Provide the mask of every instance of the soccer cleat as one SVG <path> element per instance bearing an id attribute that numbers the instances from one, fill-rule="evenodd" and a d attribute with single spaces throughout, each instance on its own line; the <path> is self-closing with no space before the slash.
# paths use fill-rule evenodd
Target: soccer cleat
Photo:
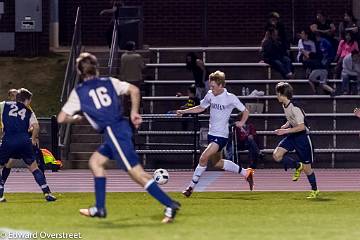
<path id="1" fill-rule="evenodd" d="M 300 165 L 297 169 L 296 167 L 294 174 L 292 178 L 292 181 L 298 181 L 298 180 L 300 177 L 301 173 L 303 170 L 303 165 L 300 161 Z"/>
<path id="2" fill-rule="evenodd" d="M 79 210 L 80 214 L 88 217 L 92 217 L 105 218 L 107 215 L 106 209 L 104 208 L 98 209 L 98 208 L 94 206 L 87 209 L 81 209 Z"/>
<path id="3" fill-rule="evenodd" d="M 6 200 L 4 196 L 3 196 L 0 198 L 0 202 L 6 202 Z"/>
<path id="4" fill-rule="evenodd" d="M 254 181 L 253 177 L 254 173 L 255 170 L 251 168 L 247 168 L 246 170 L 246 174 L 245 179 L 249 184 L 250 191 L 253 191 L 254 185 Z"/>
<path id="5" fill-rule="evenodd" d="M 307 199 L 317 199 L 318 198 L 320 193 L 319 190 L 312 190 L 308 196 L 307 195 Z"/>
<path id="6" fill-rule="evenodd" d="M 166 207 L 164 211 L 165 216 L 162 221 L 162 223 L 171 223 L 173 222 L 177 212 L 180 209 L 181 205 L 179 202 L 173 201 L 173 203 L 171 207 Z"/>
<path id="7" fill-rule="evenodd" d="M 55 201 L 57 200 L 55 196 L 54 196 L 50 193 L 46 193 L 45 196 L 46 201 L 50 202 Z"/>
<path id="8" fill-rule="evenodd" d="M 182 193 L 185 197 L 190 197 L 193 192 L 193 188 L 191 187 L 189 187 L 185 189 Z"/>

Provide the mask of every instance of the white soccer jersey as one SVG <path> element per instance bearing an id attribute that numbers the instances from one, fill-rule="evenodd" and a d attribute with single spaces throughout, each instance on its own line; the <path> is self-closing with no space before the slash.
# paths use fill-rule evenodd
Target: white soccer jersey
<path id="1" fill-rule="evenodd" d="M 215 96 L 212 92 L 212 90 L 209 90 L 205 97 L 201 100 L 200 105 L 202 108 L 206 108 L 210 106 L 209 136 L 210 135 L 221 137 L 228 138 L 229 130 L 229 120 L 233 109 L 236 108 L 241 112 L 245 111 L 246 108 L 234 94 L 228 92 L 224 88 L 224 92 L 219 95 Z"/>
<path id="2" fill-rule="evenodd" d="M 291 127 L 295 127 L 301 124 L 305 123 L 305 114 L 303 110 L 299 107 L 295 105 L 291 102 L 288 102 L 290 103 L 286 106 L 283 105 L 284 112 L 287 120 L 291 126 Z M 307 127 L 306 130 L 308 130 Z"/>

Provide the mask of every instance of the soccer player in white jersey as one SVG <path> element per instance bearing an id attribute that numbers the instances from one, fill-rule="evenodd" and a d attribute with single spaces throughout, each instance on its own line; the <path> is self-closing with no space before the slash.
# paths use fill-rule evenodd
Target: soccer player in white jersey
<path id="1" fill-rule="evenodd" d="M 188 187 L 182 192 L 186 197 L 190 197 L 203 172 L 206 170 L 208 161 L 211 155 L 221 151 L 228 142 L 229 126 L 229 120 L 232 110 L 235 108 L 244 113 L 243 114 L 241 120 L 235 123 L 238 128 L 242 127 L 245 123 L 249 115 L 248 111 L 240 101 L 234 94 L 227 92 L 225 85 L 225 74 L 219 70 L 209 75 L 209 83 L 210 89 L 202 101 L 201 99 L 200 105 L 183 110 L 177 110 L 177 114 L 181 115 L 189 113 L 198 113 L 203 112 L 206 108 L 210 107 L 210 117 L 208 139 L 208 146 L 200 156 L 199 163 L 195 170 L 191 181 Z M 251 190 L 253 189 L 253 176 L 254 170 L 250 168 L 244 169 L 230 160 L 220 159 L 215 165 L 215 167 L 227 171 L 229 171 L 243 175 L 248 182 Z"/>
<path id="2" fill-rule="evenodd" d="M 285 170 L 288 168 L 295 168 L 295 172 L 292 180 L 297 181 L 300 177 L 302 170 L 306 174 L 312 190 L 307 198 L 312 199 L 318 197 L 319 193 L 317 186 L 315 174 L 312 165 L 314 159 L 312 143 L 309 134 L 309 130 L 306 124 L 304 111 L 299 107 L 295 105 L 291 100 L 293 95 L 293 88 L 289 83 L 281 82 L 276 85 L 277 100 L 282 104 L 287 121 L 281 128 L 275 130 L 276 135 L 286 135 L 280 142 L 272 154 L 275 161 L 283 163 Z M 295 150 L 299 158 L 299 163 L 290 158 L 287 153 Z"/>

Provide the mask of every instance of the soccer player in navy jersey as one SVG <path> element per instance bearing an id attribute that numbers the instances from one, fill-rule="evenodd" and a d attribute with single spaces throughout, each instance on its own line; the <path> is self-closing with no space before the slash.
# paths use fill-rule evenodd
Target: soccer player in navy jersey
<path id="1" fill-rule="evenodd" d="M 80 209 L 80 214 L 90 217 L 97 217 L 102 218 L 106 217 L 105 199 L 106 191 L 105 189 L 106 181 L 104 165 L 110 159 L 116 160 L 119 167 L 125 170 L 133 180 L 143 187 L 156 199 L 165 206 L 165 216 L 162 222 L 169 223 L 173 221 L 180 204 L 172 199 L 162 191 L 150 175 L 144 171 L 140 163 L 131 139 L 132 133 L 129 122 L 122 114 L 123 107 L 117 96 L 126 94 L 130 95 L 131 101 L 131 107 L 130 120 L 137 129 L 143 121 L 139 112 L 140 96 L 139 89 L 134 85 L 109 77 L 102 78 L 98 77 L 98 63 L 96 57 L 89 53 L 81 53 L 76 62 L 78 72 L 82 81 L 72 91 L 67 101 L 58 116 L 58 123 L 70 123 L 78 121 L 82 118 L 76 112 L 82 111 L 89 123 L 99 132 L 103 134 L 104 142 L 90 158 L 89 162 L 89 166 L 94 176 L 96 205 L 87 209 Z"/>
<path id="2" fill-rule="evenodd" d="M 37 119 L 33 111 L 28 108 L 31 102 L 32 94 L 28 89 L 20 88 L 16 96 L 16 101 L 4 101 L 0 103 L 0 117 L 3 127 L 3 134 L 2 143 L 0 147 L 0 166 L 3 166 L 7 164 L 10 158 L 21 158 L 27 165 L 34 177 L 37 183 L 41 188 L 47 201 L 55 201 L 56 199 L 51 193 L 50 189 L 47 184 L 44 174 L 39 170 L 33 150 L 33 145 L 37 145 L 39 144 L 38 140 L 39 126 Z M 3 195 L 5 183 L 1 177 L 0 184 L 0 202 L 6 201 Z M 33 128 L 32 135 L 31 140 L 28 132 L 29 128 Z"/>
<path id="3" fill-rule="evenodd" d="M 275 134 L 281 136 L 285 135 L 273 152 L 273 157 L 275 161 L 283 163 L 285 168 L 295 168 L 295 172 L 292 180 L 297 181 L 300 177 L 302 171 L 306 174 L 312 190 L 307 198 L 311 199 L 319 197 L 319 192 L 314 171 L 312 168 L 312 164 L 314 160 L 312 142 L 309 135 L 309 130 L 306 123 L 304 110 L 294 104 L 291 100 L 293 95 L 293 88 L 289 83 L 281 82 L 276 85 L 277 100 L 282 104 L 287 121 L 281 128 L 275 130 Z M 295 150 L 299 158 L 299 162 L 295 161 L 286 154 L 291 151 Z"/>

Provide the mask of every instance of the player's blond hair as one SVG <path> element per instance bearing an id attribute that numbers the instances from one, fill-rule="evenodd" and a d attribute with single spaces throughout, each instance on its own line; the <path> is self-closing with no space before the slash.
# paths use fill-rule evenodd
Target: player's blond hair
<path id="1" fill-rule="evenodd" d="M 82 52 L 76 60 L 76 64 L 77 70 L 80 75 L 81 78 L 83 79 L 90 76 L 97 76 L 98 74 L 98 63 L 97 58 L 93 55 L 87 52 Z"/>
<path id="2" fill-rule="evenodd" d="M 225 86 L 225 73 L 218 70 L 214 72 L 209 75 L 209 81 L 214 81 L 219 85 Z"/>

